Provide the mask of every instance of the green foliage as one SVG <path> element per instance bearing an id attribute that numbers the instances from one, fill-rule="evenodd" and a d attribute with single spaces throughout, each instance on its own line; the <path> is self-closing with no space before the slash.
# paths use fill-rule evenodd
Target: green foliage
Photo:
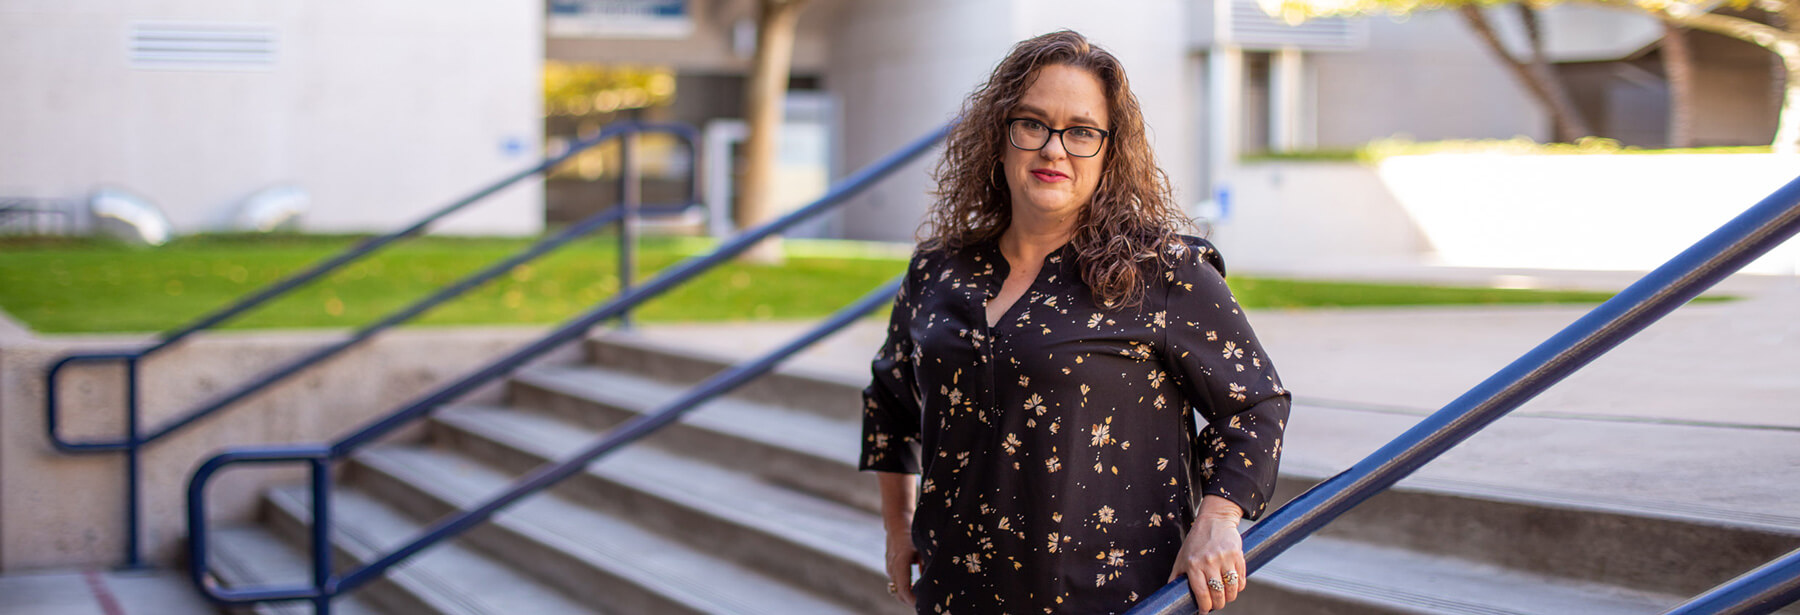
<path id="1" fill-rule="evenodd" d="M 1416 12 L 1473 5 L 1483 7 L 1497 6 L 1518 3 L 1514 0 L 1258 0 L 1258 4 L 1267 14 L 1295 24 L 1317 17 L 1383 14 L 1403 16 Z M 1680 15 L 1704 13 L 1721 3 L 1698 0 L 1524 0 L 1523 3 L 1539 9 L 1569 2 L 1600 5 L 1639 10 L 1653 13 L 1664 12 Z M 1723 3 L 1739 10 L 1752 6 L 1751 0 L 1728 0 Z M 1771 0 L 1777 2 L 1783 2 L 1788 0 Z"/>
<path id="2" fill-rule="evenodd" d="M 354 243 L 351 237 L 269 236 L 199 236 L 179 239 L 155 251 L 102 241 L 0 242 L 0 307 L 36 330 L 49 333 L 165 331 L 299 270 Z M 528 242 L 514 239 L 429 237 L 391 247 L 225 325 L 232 329 L 360 326 L 369 323 L 526 246 Z M 645 321 L 732 320 L 817 317 L 832 312 L 904 269 L 905 255 L 896 259 L 795 257 L 779 268 L 729 263 L 643 306 L 635 315 Z M 614 295 L 619 289 L 616 244 L 610 239 L 582 240 L 509 273 L 426 314 L 415 323 L 431 325 L 550 323 L 562 321 Z M 639 280 L 693 253 L 669 240 L 647 240 L 637 262 Z"/>
<path id="3" fill-rule="evenodd" d="M 0 307 L 35 330 L 48 333 L 161 331 L 173 328 L 354 244 L 358 237 L 294 235 L 183 237 L 155 250 L 96 240 L 0 239 Z M 812 319 L 829 314 L 905 269 L 906 248 L 857 242 L 788 240 L 788 261 L 779 267 L 729 263 L 642 306 L 635 317 L 652 322 Z M 227 324 L 230 329 L 352 327 L 368 323 L 528 245 L 526 240 L 503 238 L 430 237 L 402 242 Z M 615 242 L 604 237 L 577 242 L 427 313 L 416 323 L 428 325 L 549 324 L 570 318 L 614 295 L 619 287 Z M 1599 302 L 1606 293 L 1458 288 L 1286 280 L 1233 276 L 1230 281 L 1241 303 L 1250 308 L 1505 303 Z M 666 239 L 646 239 L 639 260 L 639 279 L 710 247 L 710 240 Z"/>
<path id="4" fill-rule="evenodd" d="M 675 94 L 675 77 L 672 69 L 663 67 L 610 66 L 549 61 L 543 68 L 543 91 L 546 114 L 582 116 L 598 113 L 610 113 L 619 110 L 669 105 Z"/>
<path id="5" fill-rule="evenodd" d="M 1491 304 L 1600 303 L 1611 297 L 1611 293 L 1584 291 L 1532 290 L 1410 285 L 1258 278 L 1233 276 L 1229 283 L 1241 304 L 1251 308 L 1297 308 Z"/>
<path id="6" fill-rule="evenodd" d="M 1622 145 L 1615 140 L 1595 137 L 1582 138 L 1573 143 L 1540 143 L 1523 136 L 1511 139 L 1457 140 L 1417 142 L 1402 138 L 1376 140 L 1355 149 L 1311 150 L 1243 156 L 1242 161 L 1246 163 L 1300 161 L 1357 162 L 1374 165 L 1389 157 L 1442 154 L 1553 155 L 1653 155 L 1686 154 L 1765 154 L 1774 151 L 1770 146 L 1751 146 L 1648 149 Z"/>
<path id="7" fill-rule="evenodd" d="M 1362 148 L 1342 149 L 1297 150 L 1281 152 L 1262 152 L 1241 156 L 1240 161 L 1245 163 L 1268 162 L 1350 162 L 1364 160 Z"/>

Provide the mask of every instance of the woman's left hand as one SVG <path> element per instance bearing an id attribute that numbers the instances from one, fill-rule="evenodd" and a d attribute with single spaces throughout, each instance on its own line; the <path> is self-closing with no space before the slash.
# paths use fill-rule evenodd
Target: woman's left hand
<path id="1" fill-rule="evenodd" d="M 1168 581 L 1185 576 L 1200 612 L 1204 613 L 1219 609 L 1235 599 L 1247 584 L 1247 572 L 1238 525 L 1242 512 L 1237 505 L 1221 497 L 1209 495 L 1204 498 L 1201 511 L 1187 534 Z"/>

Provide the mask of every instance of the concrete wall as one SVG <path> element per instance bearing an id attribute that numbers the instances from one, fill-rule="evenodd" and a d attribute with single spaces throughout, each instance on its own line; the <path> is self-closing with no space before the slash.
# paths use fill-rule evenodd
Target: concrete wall
<path id="1" fill-rule="evenodd" d="M 1777 126 L 1781 100 L 1774 55 L 1766 50 L 1746 42 L 1700 31 L 1691 31 L 1689 35 L 1697 57 L 1694 88 L 1696 95 L 1694 117 L 1697 146 L 1715 145 L 1768 144 L 1772 139 Z"/>
<path id="2" fill-rule="evenodd" d="M 738 49 L 736 29 L 746 23 L 753 28 L 757 9 L 753 0 L 689 1 L 689 13 L 693 28 L 687 36 L 672 38 L 575 37 L 553 36 L 546 40 L 546 57 L 560 61 L 670 66 L 684 74 L 726 74 L 747 75 L 750 63 L 749 47 Z M 816 74 L 825 67 L 830 24 L 840 3 L 836 0 L 812 0 L 802 14 L 797 28 L 792 68 L 795 73 Z"/>
<path id="3" fill-rule="evenodd" d="M 312 193 L 312 211 L 302 221 L 309 231 L 385 231 L 529 163 L 541 149 L 542 2 L 454 3 L 411 0 L 359 3 L 208 0 L 9 0 L 0 8 L 0 115 L 0 195 L 77 197 L 102 184 L 122 186 L 157 202 L 180 232 L 217 229 L 229 222 L 240 198 L 280 182 L 297 184 Z M 174 70 L 134 65 L 127 56 L 132 25 L 144 21 L 247 25 L 274 30 L 274 63 L 265 67 L 240 70 Z M 542 228 L 541 185 L 528 181 L 441 225 L 446 231 L 491 234 L 530 233 Z"/>
<path id="4" fill-rule="evenodd" d="M 422 328 L 391 332 L 362 347 L 146 448 L 143 504 L 145 555 L 157 564 L 173 564 L 185 542 L 185 482 L 199 463 L 225 447 L 271 443 L 323 441 L 349 431 L 421 393 L 535 337 L 536 328 Z M 0 573 L 56 567 L 113 565 L 122 558 L 124 523 L 123 457 L 115 454 L 73 456 L 53 451 L 44 433 L 44 373 L 49 363 L 67 352 L 136 346 L 138 339 L 94 336 L 31 337 L 15 333 L 0 337 Z M 288 358 L 336 339 L 336 334 L 317 332 L 259 332 L 206 335 L 157 356 L 144 367 L 142 393 L 147 426 L 161 425 L 169 417 Z M 73 440 L 119 436 L 123 426 L 119 368 L 95 366 L 72 369 L 61 379 L 63 438 Z M 266 466 L 221 472 L 210 488 L 208 502 L 219 521 L 247 520 L 262 489 L 271 483 L 305 480 L 297 467 Z"/>
<path id="5" fill-rule="evenodd" d="M 1074 28 L 1114 53 L 1125 64 L 1145 111 L 1161 164 L 1172 174 L 1178 194 L 1185 198 L 1197 175 L 1197 138 L 1192 107 L 1193 78 L 1185 49 L 1188 2 L 1169 0 L 1139 0 L 1109 3 L 1103 11 L 1088 3 L 1059 0 L 1051 2 L 1024 0 L 924 0 L 916 2 L 863 2 L 840 5 L 832 28 L 825 82 L 840 101 L 841 167 L 846 173 L 865 166 L 956 116 L 964 97 L 980 84 L 1016 41 L 1061 28 Z M 929 202 L 929 174 L 936 157 L 911 166 L 846 207 L 841 227 L 846 238 L 910 241 Z"/>
<path id="6" fill-rule="evenodd" d="M 1738 155 L 1493 156 L 1474 155 L 1398 157 L 1385 160 L 1378 171 L 1384 183 L 1425 234 L 1435 250 L 1435 263 L 1450 266 L 1633 270 L 1647 270 L 1658 266 L 1792 179 L 1800 164 L 1800 155 L 1747 154 Z M 1800 272 L 1800 245 L 1790 242 L 1746 267 L 1745 272 L 1790 275 Z"/>
<path id="7" fill-rule="evenodd" d="M 1421 231 L 1374 170 L 1357 164 L 1284 162 L 1245 165 L 1235 170 L 1228 179 L 1234 190 L 1229 218 L 1215 227 L 1212 238 L 1226 258 L 1228 269 L 1234 272 L 1262 269 L 1314 269 L 1350 261 L 1366 265 L 1419 262 L 1430 249 Z"/>
<path id="8" fill-rule="evenodd" d="M 1370 140 L 1402 135 L 1418 140 L 1531 137 L 1540 141 L 1549 139 L 1548 120 L 1506 70 L 1453 11 L 1422 11 L 1401 21 L 1385 16 L 1365 17 L 1369 30 L 1369 48 L 1358 52 L 1308 54 L 1316 91 L 1316 144 L 1322 148 L 1345 148 L 1360 145 Z M 1495 19 L 1503 31 L 1511 21 Z"/>
<path id="9" fill-rule="evenodd" d="M 1234 269 L 1324 270 L 1395 265 L 1645 271 L 1655 268 L 1792 179 L 1800 156 L 1764 154 L 1734 155 L 1625 155 L 1555 156 L 1447 155 L 1393 157 L 1373 168 L 1347 163 L 1273 163 L 1244 166 L 1231 176 L 1239 196 L 1227 222 L 1218 226 L 1213 237 Z M 1800 273 L 1800 243 L 1790 242 L 1744 268 L 1744 272 L 1783 275 Z"/>

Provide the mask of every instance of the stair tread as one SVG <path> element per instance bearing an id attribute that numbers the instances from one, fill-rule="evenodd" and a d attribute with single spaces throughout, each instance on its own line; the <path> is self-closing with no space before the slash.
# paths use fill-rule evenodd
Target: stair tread
<path id="1" fill-rule="evenodd" d="M 1544 613 L 1582 613 L 1586 615 L 1637 615 L 1648 612 L 1659 612 L 1680 602 L 1683 598 L 1597 584 L 1565 580 L 1492 565 L 1325 536 L 1314 536 L 1297 544 L 1258 571 L 1251 583 L 1264 582 L 1293 590 L 1364 602 L 1372 602 L 1414 612 L 1479 615 L 1526 615 Z"/>
<path id="2" fill-rule="evenodd" d="M 551 494 L 538 494 L 497 513 L 492 521 L 516 532 L 572 553 L 587 562 L 702 611 L 741 613 L 847 613 L 851 611 L 791 586 L 787 582 L 687 546 L 671 538 L 649 532 L 627 520 L 568 501 Z M 358 452 L 356 460 L 372 470 L 389 473 L 439 498 L 467 509 L 508 487 L 513 478 L 461 455 L 441 450 L 413 447 L 382 447 Z"/>
<path id="3" fill-rule="evenodd" d="M 1781 491 L 1764 489 L 1751 482 L 1716 480 L 1721 474 L 1748 474 L 1800 464 L 1800 431 L 1699 428 L 1663 424 L 1598 421 L 1525 415 L 1503 417 L 1398 483 L 1397 489 L 1459 495 L 1679 521 L 1711 527 L 1734 526 L 1800 537 L 1800 519 Z M 1320 479 L 1338 473 L 1417 424 L 1422 415 L 1307 403 L 1296 402 L 1293 419 L 1284 437 L 1282 474 Z M 1718 455 L 1716 451 L 1737 450 L 1784 450 L 1781 455 L 1758 457 Z M 1645 467 L 1666 468 L 1657 472 L 1643 471 Z"/>
<path id="4" fill-rule="evenodd" d="M 493 614 L 523 612 L 547 615 L 594 615 L 599 611 L 579 604 L 564 594 L 452 540 L 431 547 L 390 569 L 389 575 L 402 574 L 426 601 L 441 605 L 449 613 Z M 359 563 L 366 563 L 412 540 L 425 526 L 372 497 L 354 489 L 340 489 L 332 492 L 333 526 L 338 547 L 352 553 Z M 272 502 L 301 518 L 310 518 L 310 491 L 304 484 L 274 488 L 269 495 Z"/>
<path id="5" fill-rule="evenodd" d="M 1589 583 L 1565 581 L 1485 564 L 1320 536 L 1300 543 L 1260 571 L 1255 579 L 1294 590 L 1414 612 L 1479 615 L 1514 615 L 1573 612 L 1603 615 L 1655 612 L 1678 603 L 1680 598 Z M 758 515 L 757 506 L 741 506 L 767 497 L 754 492 L 774 487 L 756 487 L 754 480 L 651 448 L 625 448 L 589 468 L 620 482 L 676 498 L 689 493 L 695 499 L 733 502 L 732 510 L 748 510 L 744 516 L 794 519 L 793 511 L 775 505 Z M 520 448 L 557 458 L 594 438 L 594 432 L 534 413 L 485 408 L 456 408 L 441 418 Z M 791 529 L 806 531 L 830 526 L 796 519 Z M 881 537 L 875 520 L 864 520 L 866 531 L 877 542 Z"/>
<path id="6" fill-rule="evenodd" d="M 697 461 L 649 446 L 629 446 L 616 451 L 587 469 L 611 481 L 702 511 L 712 516 L 758 529 L 859 564 L 877 572 L 884 569 L 885 538 L 878 515 L 768 483 L 745 473 Z M 459 407 L 440 412 L 438 419 L 453 426 L 550 459 L 560 459 L 601 436 L 598 432 L 546 415 L 531 412 L 475 407 Z"/>
<path id="7" fill-rule="evenodd" d="M 1590 510 L 1718 527 L 1727 526 L 1800 537 L 1800 516 L 1781 493 L 1758 488 L 1744 489 L 1738 482 L 1710 480 L 1723 464 L 1734 465 L 1732 472 L 1760 471 L 1800 462 L 1793 443 L 1800 434 L 1791 430 L 1714 428 L 1534 415 L 1526 412 L 1503 419 L 1398 484 L 1399 490 L 1509 501 L 1567 509 Z M 1282 475 L 1311 480 L 1334 475 L 1417 423 L 1427 412 L 1403 409 L 1356 407 L 1315 399 L 1296 399 L 1293 422 L 1284 438 Z M 702 357 L 728 364 L 748 355 L 719 347 L 698 349 L 684 343 L 690 338 L 658 336 L 641 331 L 629 333 L 609 332 L 590 339 L 591 344 L 622 346 L 642 352 Z M 832 364 L 794 376 L 852 388 L 867 384 L 866 362 L 852 365 Z M 1769 458 L 1720 459 L 1712 451 L 1742 449 L 1746 440 L 1754 440 L 1752 450 L 1784 452 Z M 1647 473 L 1633 460 L 1665 460 L 1656 464 L 1671 470 Z M 1571 463 L 1566 451 L 1580 451 L 1582 462 Z M 1556 463 L 1526 463 L 1533 459 L 1555 459 Z"/>
<path id="8" fill-rule="evenodd" d="M 283 541 L 267 528 L 255 525 L 223 526 L 212 531 L 209 543 L 210 567 L 226 587 L 248 588 L 281 585 L 311 585 L 310 556 Z M 352 594 L 332 600 L 333 612 L 342 615 L 384 615 L 385 611 L 379 610 Z M 302 602 L 266 603 L 257 608 L 257 612 L 284 615 L 299 615 L 312 613 L 311 604 Z"/>
<path id="9" fill-rule="evenodd" d="M 683 417 L 682 423 L 808 454 L 854 466 L 859 453 L 860 423 L 724 396 L 703 404 Z M 606 403 L 611 406 L 641 414 L 652 411 L 686 391 L 685 385 L 664 382 L 629 373 L 601 367 L 579 365 L 554 365 L 529 368 L 514 376 L 516 381 L 558 393 Z"/>

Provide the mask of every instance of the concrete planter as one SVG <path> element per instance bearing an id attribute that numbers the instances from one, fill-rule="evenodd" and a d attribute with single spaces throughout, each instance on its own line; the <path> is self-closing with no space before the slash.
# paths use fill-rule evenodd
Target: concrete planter
<path id="1" fill-rule="evenodd" d="M 1219 227 L 1218 242 L 1235 263 L 1250 266 L 1303 266 L 1309 263 L 1388 262 L 1463 267 L 1649 271 L 1800 174 L 1800 156 L 1771 154 L 1528 156 L 1463 154 L 1392 157 L 1373 168 L 1351 163 L 1271 163 L 1242 166 L 1230 176 L 1235 198 L 1232 217 Z M 1746 273 L 1792 274 L 1800 269 L 1800 245 L 1789 244 L 1745 268 Z"/>
<path id="2" fill-rule="evenodd" d="M 364 422 L 537 336 L 538 327 L 425 328 L 393 331 L 148 447 L 144 458 L 143 511 L 144 554 L 158 564 L 174 564 L 185 538 L 185 490 L 189 475 L 200 462 L 226 447 L 273 443 L 323 441 L 361 426 Z M 113 565 L 122 558 L 124 525 L 124 465 L 120 454 L 69 455 L 55 451 L 44 434 L 44 374 L 49 364 L 68 352 L 135 347 L 145 338 L 124 336 L 82 336 L 34 337 L 16 330 L 0 336 L 0 572 L 59 567 Z M 294 356 L 337 339 L 340 332 L 275 332 L 207 334 L 153 358 L 143 367 L 141 400 L 147 429 Z M 122 368 L 71 367 L 62 378 L 64 439 L 116 438 L 123 430 Z M 209 504 L 221 520 L 247 520 L 266 485 L 302 479 L 298 466 L 226 471 L 210 489 Z"/>

